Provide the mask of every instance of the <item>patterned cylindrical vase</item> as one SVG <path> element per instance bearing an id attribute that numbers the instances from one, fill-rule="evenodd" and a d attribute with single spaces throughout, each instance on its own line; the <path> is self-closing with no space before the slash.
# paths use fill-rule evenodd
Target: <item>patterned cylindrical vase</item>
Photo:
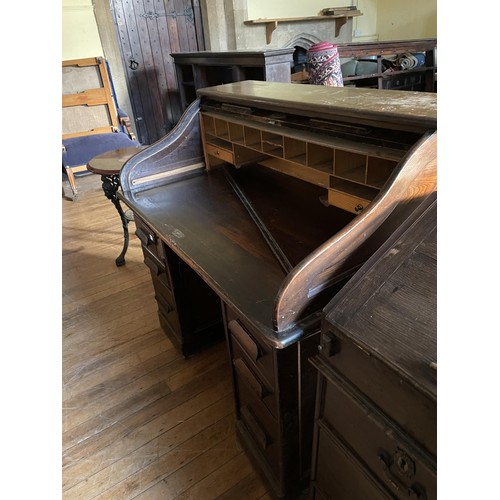
<path id="1" fill-rule="evenodd" d="M 312 45 L 307 52 L 307 61 L 310 83 L 316 85 L 321 85 L 339 87 L 343 87 L 343 81 L 339 54 L 336 46 L 328 42 L 322 42 Z"/>

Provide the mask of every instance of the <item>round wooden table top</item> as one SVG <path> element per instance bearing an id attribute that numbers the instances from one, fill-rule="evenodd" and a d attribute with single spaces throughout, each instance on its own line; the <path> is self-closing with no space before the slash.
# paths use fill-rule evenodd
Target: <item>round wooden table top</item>
<path id="1" fill-rule="evenodd" d="M 122 148 L 105 152 L 92 158 L 87 165 L 87 169 L 95 174 L 106 175 L 118 175 L 124 163 L 138 152 L 146 148 L 148 146 L 138 146 L 136 147 L 132 147 Z"/>

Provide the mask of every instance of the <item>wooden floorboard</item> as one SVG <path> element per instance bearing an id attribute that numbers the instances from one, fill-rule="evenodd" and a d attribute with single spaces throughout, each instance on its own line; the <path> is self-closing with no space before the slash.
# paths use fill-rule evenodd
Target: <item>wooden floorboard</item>
<path id="1" fill-rule="evenodd" d="M 104 197 L 98 175 L 76 179 L 80 194 L 77 201 L 62 199 L 62 456 L 62 497 L 66 500 L 80 499 L 231 500 L 253 500 L 270 498 L 268 489 L 244 452 L 236 436 L 234 406 L 228 357 L 225 345 L 221 343 L 187 359 L 178 353 L 160 328 L 149 271 L 144 264 L 139 240 L 134 236 L 135 224 L 129 223 L 130 241 L 125 266 L 117 267 L 115 261 L 123 246 L 123 233 L 120 220 L 114 206 Z M 63 183 L 64 190 L 69 193 L 68 185 Z"/>

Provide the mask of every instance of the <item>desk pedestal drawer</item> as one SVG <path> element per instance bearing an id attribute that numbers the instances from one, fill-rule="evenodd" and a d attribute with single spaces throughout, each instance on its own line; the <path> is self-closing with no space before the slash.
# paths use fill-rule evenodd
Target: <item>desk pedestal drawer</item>
<path id="1" fill-rule="evenodd" d="M 347 341 L 342 333 L 332 325 L 328 325 L 321 337 L 321 360 L 352 383 L 355 387 L 377 406 L 384 409 L 384 413 L 421 444 L 433 455 L 437 454 L 436 446 L 437 440 L 436 403 L 401 378 L 398 373 L 364 350 L 359 348 L 351 342 Z"/>
<path id="2" fill-rule="evenodd" d="M 258 340 L 258 336 L 229 310 L 228 311 L 228 327 L 231 343 L 234 347 L 234 357 L 244 357 L 254 370 L 270 384 L 273 385 L 275 377 L 274 368 L 274 358 L 272 348 Z"/>
<path id="3" fill-rule="evenodd" d="M 361 464 L 333 433 L 328 430 L 325 425 L 319 422 L 318 429 L 317 465 L 314 483 L 322 492 L 329 492 L 322 497 L 318 496 L 317 498 L 327 498 L 333 500 L 385 500 L 394 499 Z"/>
<path id="4" fill-rule="evenodd" d="M 258 464 L 260 468 L 274 488 L 278 493 L 282 488 L 283 479 L 281 471 L 282 467 L 281 449 L 277 426 L 263 405 L 256 404 L 242 405 L 239 409 L 240 418 L 237 422 L 237 427 L 244 444 L 247 450 Z"/>
<path id="5" fill-rule="evenodd" d="M 437 498 L 435 460 L 397 426 L 379 409 L 374 406 L 350 385 L 345 383 L 326 367 L 321 373 L 322 406 L 319 412 L 320 422 L 332 429 L 371 472 L 396 498 L 423 498 L 430 500 Z M 344 471 L 338 470 L 336 476 L 342 475 Z"/>
<path id="6" fill-rule="evenodd" d="M 160 323 L 164 331 L 176 348 L 180 349 L 182 341 L 182 335 L 178 315 L 176 309 L 161 295 L 157 293 L 156 298 L 158 306 L 158 312 Z"/>

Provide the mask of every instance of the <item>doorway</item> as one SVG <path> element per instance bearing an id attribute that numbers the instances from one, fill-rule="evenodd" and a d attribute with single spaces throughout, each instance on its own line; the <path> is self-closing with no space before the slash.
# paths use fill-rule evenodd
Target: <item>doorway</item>
<path id="1" fill-rule="evenodd" d="M 204 38 L 199 0 L 110 0 L 110 4 L 135 121 L 138 140 L 144 145 L 152 144 L 169 132 L 179 120 L 183 110 L 180 99 L 175 66 L 171 53 L 200 51 L 205 50 Z"/>

